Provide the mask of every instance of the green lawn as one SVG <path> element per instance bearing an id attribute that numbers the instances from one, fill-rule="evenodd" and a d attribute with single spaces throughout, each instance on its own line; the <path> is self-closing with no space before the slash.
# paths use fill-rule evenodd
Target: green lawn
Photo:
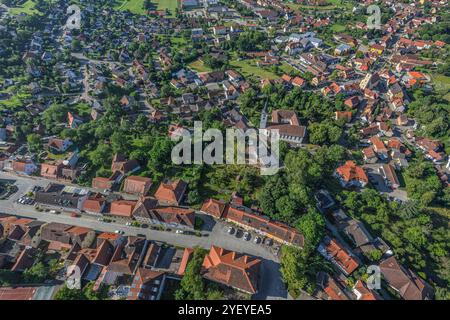
<path id="1" fill-rule="evenodd" d="M 209 67 L 205 66 L 203 62 L 199 60 L 197 60 L 188 65 L 190 68 L 197 72 L 210 72 L 212 71 Z"/>
<path id="2" fill-rule="evenodd" d="M 122 2 L 119 1 L 116 7 L 117 10 L 128 10 L 133 13 L 138 14 L 146 14 L 146 11 L 144 7 L 145 0 L 122 0 Z M 170 12 L 170 16 L 175 16 L 175 10 L 178 6 L 178 0 L 152 0 L 152 3 L 154 3 L 157 10 L 164 10 L 168 9 Z"/>
<path id="3" fill-rule="evenodd" d="M 306 5 L 304 5 L 296 3 L 289 3 L 287 4 L 291 9 L 296 10 L 333 10 L 339 8 L 346 9 L 350 9 L 352 8 L 352 4 L 347 1 L 343 0 L 327 0 L 328 4 L 324 6 Z"/>
<path id="4" fill-rule="evenodd" d="M 37 14 L 41 13 L 36 9 L 35 8 L 35 4 L 32 0 L 28 0 L 22 5 L 16 7 L 10 8 L 9 12 L 14 15 L 18 15 L 22 13 L 24 13 L 28 15 Z"/>
<path id="5" fill-rule="evenodd" d="M 133 13 L 138 14 L 145 14 L 144 4 L 145 0 L 123 0 L 121 4 L 120 1 L 117 7 L 116 5 L 116 9 L 125 11 L 128 10 Z"/>
<path id="6" fill-rule="evenodd" d="M 331 26 L 331 30 L 334 32 L 338 32 L 337 33 L 345 31 L 347 28 L 346 26 L 339 24 L 334 24 Z"/>
<path id="7" fill-rule="evenodd" d="M 230 61 L 230 65 L 234 67 L 238 72 L 242 73 L 246 77 L 250 76 L 254 76 L 258 77 L 262 79 L 276 79 L 280 77 L 277 75 L 256 65 L 256 60 L 252 59 L 247 59 L 249 60 L 232 60 Z"/>

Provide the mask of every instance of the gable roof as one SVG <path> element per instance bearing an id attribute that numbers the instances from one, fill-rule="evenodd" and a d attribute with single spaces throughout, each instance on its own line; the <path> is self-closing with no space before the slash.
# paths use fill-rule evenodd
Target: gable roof
<path id="1" fill-rule="evenodd" d="M 406 300 L 425 300 L 432 299 L 434 295 L 434 291 L 429 284 L 419 277 L 411 270 L 405 268 L 398 263 L 394 256 L 392 256 L 380 262 L 379 266 L 384 277 L 391 287 L 398 291 L 401 297 Z"/>
<path id="2" fill-rule="evenodd" d="M 261 263 L 260 259 L 255 258 L 224 249 L 216 246 L 212 246 L 208 255 L 205 256 L 203 264 L 203 276 L 208 279 L 248 292 L 253 294 L 257 292 L 259 271 Z"/>
<path id="3" fill-rule="evenodd" d="M 201 211 L 205 212 L 217 218 L 221 218 L 223 213 L 226 206 L 225 202 L 224 202 L 220 200 L 216 200 L 211 198 L 204 202 L 202 206 Z"/>
<path id="4" fill-rule="evenodd" d="M 132 217 L 132 214 L 134 209 L 136 205 L 136 201 L 124 200 L 119 200 L 111 202 L 110 214 L 113 215 L 128 217 Z"/>
<path id="5" fill-rule="evenodd" d="M 182 180 L 176 180 L 170 183 L 161 183 L 158 189 L 155 194 L 155 198 L 161 201 L 172 203 L 180 203 L 183 196 L 185 192 L 187 187 L 187 183 Z"/>

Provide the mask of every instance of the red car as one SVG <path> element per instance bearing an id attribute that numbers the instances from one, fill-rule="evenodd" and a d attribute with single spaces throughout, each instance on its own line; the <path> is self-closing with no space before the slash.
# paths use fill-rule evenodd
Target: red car
<path id="1" fill-rule="evenodd" d="M 71 217 L 75 217 L 76 218 L 80 217 L 80 215 L 74 212 L 72 212 L 71 215 Z"/>

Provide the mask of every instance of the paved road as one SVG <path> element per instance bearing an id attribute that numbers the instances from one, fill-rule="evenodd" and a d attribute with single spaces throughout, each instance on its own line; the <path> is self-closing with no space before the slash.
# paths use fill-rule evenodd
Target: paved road
<path id="1" fill-rule="evenodd" d="M 44 179 L 18 176 L 0 171 L 0 179 L 13 180 L 19 191 L 14 194 L 7 200 L 0 200 L 0 213 L 4 213 L 37 219 L 41 221 L 62 223 L 90 228 L 98 231 L 107 232 L 113 232 L 116 230 L 121 230 L 127 235 L 131 235 L 144 234 L 148 239 L 167 243 L 175 246 L 184 247 L 191 247 L 198 246 L 208 249 L 213 245 L 259 257 L 263 259 L 261 271 L 261 286 L 260 291 L 256 297 L 259 299 L 268 299 L 287 298 L 287 293 L 281 280 L 281 276 L 279 270 L 279 263 L 277 258 L 267 247 L 253 243 L 253 241 L 246 241 L 227 234 L 228 225 L 220 221 L 212 221 L 210 231 L 202 231 L 206 236 L 200 237 L 191 235 L 177 234 L 172 232 L 153 230 L 129 226 L 118 222 L 110 223 L 99 221 L 94 217 L 84 215 L 80 218 L 72 217 L 67 213 L 63 213 L 58 215 L 47 212 L 37 212 L 33 206 L 23 205 L 16 202 L 19 197 L 32 189 L 34 185 L 45 186 L 51 181 Z"/>

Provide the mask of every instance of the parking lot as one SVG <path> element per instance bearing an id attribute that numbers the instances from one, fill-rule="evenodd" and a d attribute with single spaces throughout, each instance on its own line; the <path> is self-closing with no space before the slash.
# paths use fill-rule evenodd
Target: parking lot
<path id="1" fill-rule="evenodd" d="M 408 200 L 407 193 L 405 190 L 397 189 L 393 189 L 387 186 L 382 176 L 378 171 L 380 164 L 367 164 L 363 166 L 367 173 L 368 178 L 370 182 L 374 187 L 378 191 L 383 194 L 386 194 L 390 199 L 404 202 Z"/>
<path id="2" fill-rule="evenodd" d="M 280 244 L 276 243 L 271 238 L 258 234 L 255 232 L 249 231 L 237 226 L 231 225 L 224 225 L 222 228 L 222 232 L 226 233 L 228 237 L 232 237 L 240 240 L 244 242 L 248 242 L 261 247 L 265 249 L 276 256 L 278 255 L 280 248 Z"/>

